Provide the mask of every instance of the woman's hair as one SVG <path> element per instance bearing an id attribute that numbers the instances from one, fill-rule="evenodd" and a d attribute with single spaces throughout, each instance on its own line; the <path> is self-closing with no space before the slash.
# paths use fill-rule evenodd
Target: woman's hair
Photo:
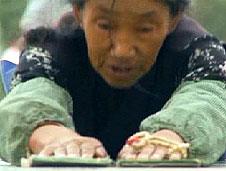
<path id="1" fill-rule="evenodd" d="M 190 0 L 158 0 L 161 1 L 166 4 L 169 8 L 172 15 L 176 15 L 180 12 L 184 12 L 187 7 L 189 6 Z M 74 6 L 75 4 L 78 5 L 79 8 L 83 8 L 85 4 L 85 2 L 88 0 L 69 0 Z"/>

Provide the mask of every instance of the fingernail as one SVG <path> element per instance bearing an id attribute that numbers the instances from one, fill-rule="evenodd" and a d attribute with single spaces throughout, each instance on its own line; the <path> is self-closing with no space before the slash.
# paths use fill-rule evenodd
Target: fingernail
<path id="1" fill-rule="evenodd" d="M 157 154 L 155 154 L 151 156 L 151 159 L 154 160 L 160 160 L 161 159 L 161 155 Z"/>
<path id="2" fill-rule="evenodd" d="M 142 160 L 147 160 L 149 156 L 150 155 L 139 155 L 137 159 Z"/>
<path id="3" fill-rule="evenodd" d="M 169 158 L 169 160 L 180 160 L 181 158 L 182 157 L 178 154 L 171 154 Z"/>
<path id="4" fill-rule="evenodd" d="M 41 157 L 47 157 L 47 155 L 43 154 L 39 154 L 36 156 Z"/>
<path id="5" fill-rule="evenodd" d="M 124 157 L 126 158 L 124 159 L 130 159 L 128 160 L 132 159 L 135 159 L 137 157 L 134 155 L 128 155 Z"/>
<path id="6" fill-rule="evenodd" d="M 64 154 L 55 154 L 55 157 L 66 157 L 66 155 Z"/>
<path id="7" fill-rule="evenodd" d="M 83 153 L 82 158 L 92 158 L 92 156 L 85 154 L 84 155 Z"/>
<path id="8" fill-rule="evenodd" d="M 69 154 L 66 156 L 71 157 L 80 157 L 78 155 L 74 154 Z"/>

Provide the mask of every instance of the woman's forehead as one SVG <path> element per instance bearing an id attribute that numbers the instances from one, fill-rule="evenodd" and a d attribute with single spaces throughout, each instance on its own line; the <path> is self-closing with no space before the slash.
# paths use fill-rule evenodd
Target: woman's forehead
<path id="1" fill-rule="evenodd" d="M 119 13 L 123 13 L 127 12 L 133 14 L 141 15 L 142 14 L 150 14 L 154 12 L 155 11 L 159 11 L 163 10 L 168 9 L 164 4 L 159 1 L 161 0 L 91 0 L 93 1 L 88 1 L 87 7 L 88 6 L 96 10 L 96 11 L 100 11 L 106 13 L 115 13 L 115 14 Z"/>

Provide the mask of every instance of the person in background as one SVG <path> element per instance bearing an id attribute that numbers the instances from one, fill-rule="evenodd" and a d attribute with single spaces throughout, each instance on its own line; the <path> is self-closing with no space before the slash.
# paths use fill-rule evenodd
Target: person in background
<path id="1" fill-rule="evenodd" d="M 69 156 L 89 158 L 103 158 L 109 156 L 114 159 L 153 160 L 163 160 L 198 159 L 205 164 L 210 164 L 217 161 L 226 149 L 226 95 L 225 91 L 226 69 L 226 54 L 222 43 L 206 31 L 195 21 L 183 14 L 189 5 L 189 0 L 129 0 L 71 0 L 74 15 L 81 25 L 72 34 L 66 35 L 53 29 L 41 28 L 29 31 L 26 35 L 26 47 L 21 55 L 13 83 L 14 88 L 10 92 L 0 103 L 0 123 L 1 127 L 0 136 L 0 155 L 3 159 L 16 165 L 20 165 L 20 159 L 29 153 L 47 156 Z"/>
<path id="2" fill-rule="evenodd" d="M 23 35 L 30 30 L 40 27 L 54 28 L 59 30 L 63 30 L 64 34 L 70 34 L 71 31 L 78 26 L 78 25 L 73 15 L 71 5 L 65 0 L 38 0 L 40 1 L 34 0 L 29 0 L 24 13 L 20 21 L 21 36 L 13 42 L 11 46 L 4 51 L 0 58 L 1 59 L 0 64 L 1 65 L 0 69 L 0 73 L 1 79 L 3 83 L 3 88 L 0 94 L 2 94 L 1 99 L 10 91 L 12 78 L 16 66 L 19 62 L 19 57 L 21 52 L 24 48 L 24 39 Z"/>
<path id="3" fill-rule="evenodd" d="M 23 15 L 21 19 L 20 26 L 23 31 L 27 31 L 31 29 L 34 29 L 38 27 L 50 27 L 48 28 L 56 27 L 58 22 L 63 15 L 66 15 L 64 14 L 72 11 L 72 8 L 70 4 L 70 3 L 67 2 L 67 0 L 37 0 L 29 0 L 27 6 Z"/>

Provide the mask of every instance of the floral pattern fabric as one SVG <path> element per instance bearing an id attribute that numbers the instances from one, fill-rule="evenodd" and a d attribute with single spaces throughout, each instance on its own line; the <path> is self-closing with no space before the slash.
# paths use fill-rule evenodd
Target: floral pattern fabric
<path id="1" fill-rule="evenodd" d="M 29 47 L 21 53 L 20 60 L 20 62 L 17 68 L 12 85 L 14 86 L 21 82 L 24 82 L 32 78 L 39 77 L 44 77 L 49 79 L 53 81 L 55 81 L 55 79 L 58 73 L 59 73 L 59 69 L 56 67 L 55 66 L 54 61 L 52 57 L 48 51 L 40 47 Z"/>
<path id="2" fill-rule="evenodd" d="M 206 36 L 194 39 L 190 44 L 185 47 L 185 51 L 191 54 L 189 58 L 187 75 L 183 79 L 183 81 L 197 81 L 205 79 L 226 81 L 226 53 L 222 43 L 217 39 L 213 37 L 209 36 Z M 20 63 L 15 74 L 13 82 L 13 86 L 14 86 L 21 82 L 24 82 L 32 78 L 39 77 L 45 77 L 55 82 L 57 77 L 60 70 L 53 58 L 48 51 L 42 48 L 36 47 L 30 47 L 23 51 L 20 57 Z"/>
<path id="3" fill-rule="evenodd" d="M 188 68 L 188 73 L 184 79 L 185 81 L 188 80 L 198 81 L 203 79 L 207 79 L 218 80 L 226 81 L 226 53 L 222 42 L 221 42 L 215 38 L 208 36 L 204 36 L 206 37 L 197 38 L 192 41 L 186 48 L 192 50 L 192 54 L 189 59 Z"/>

